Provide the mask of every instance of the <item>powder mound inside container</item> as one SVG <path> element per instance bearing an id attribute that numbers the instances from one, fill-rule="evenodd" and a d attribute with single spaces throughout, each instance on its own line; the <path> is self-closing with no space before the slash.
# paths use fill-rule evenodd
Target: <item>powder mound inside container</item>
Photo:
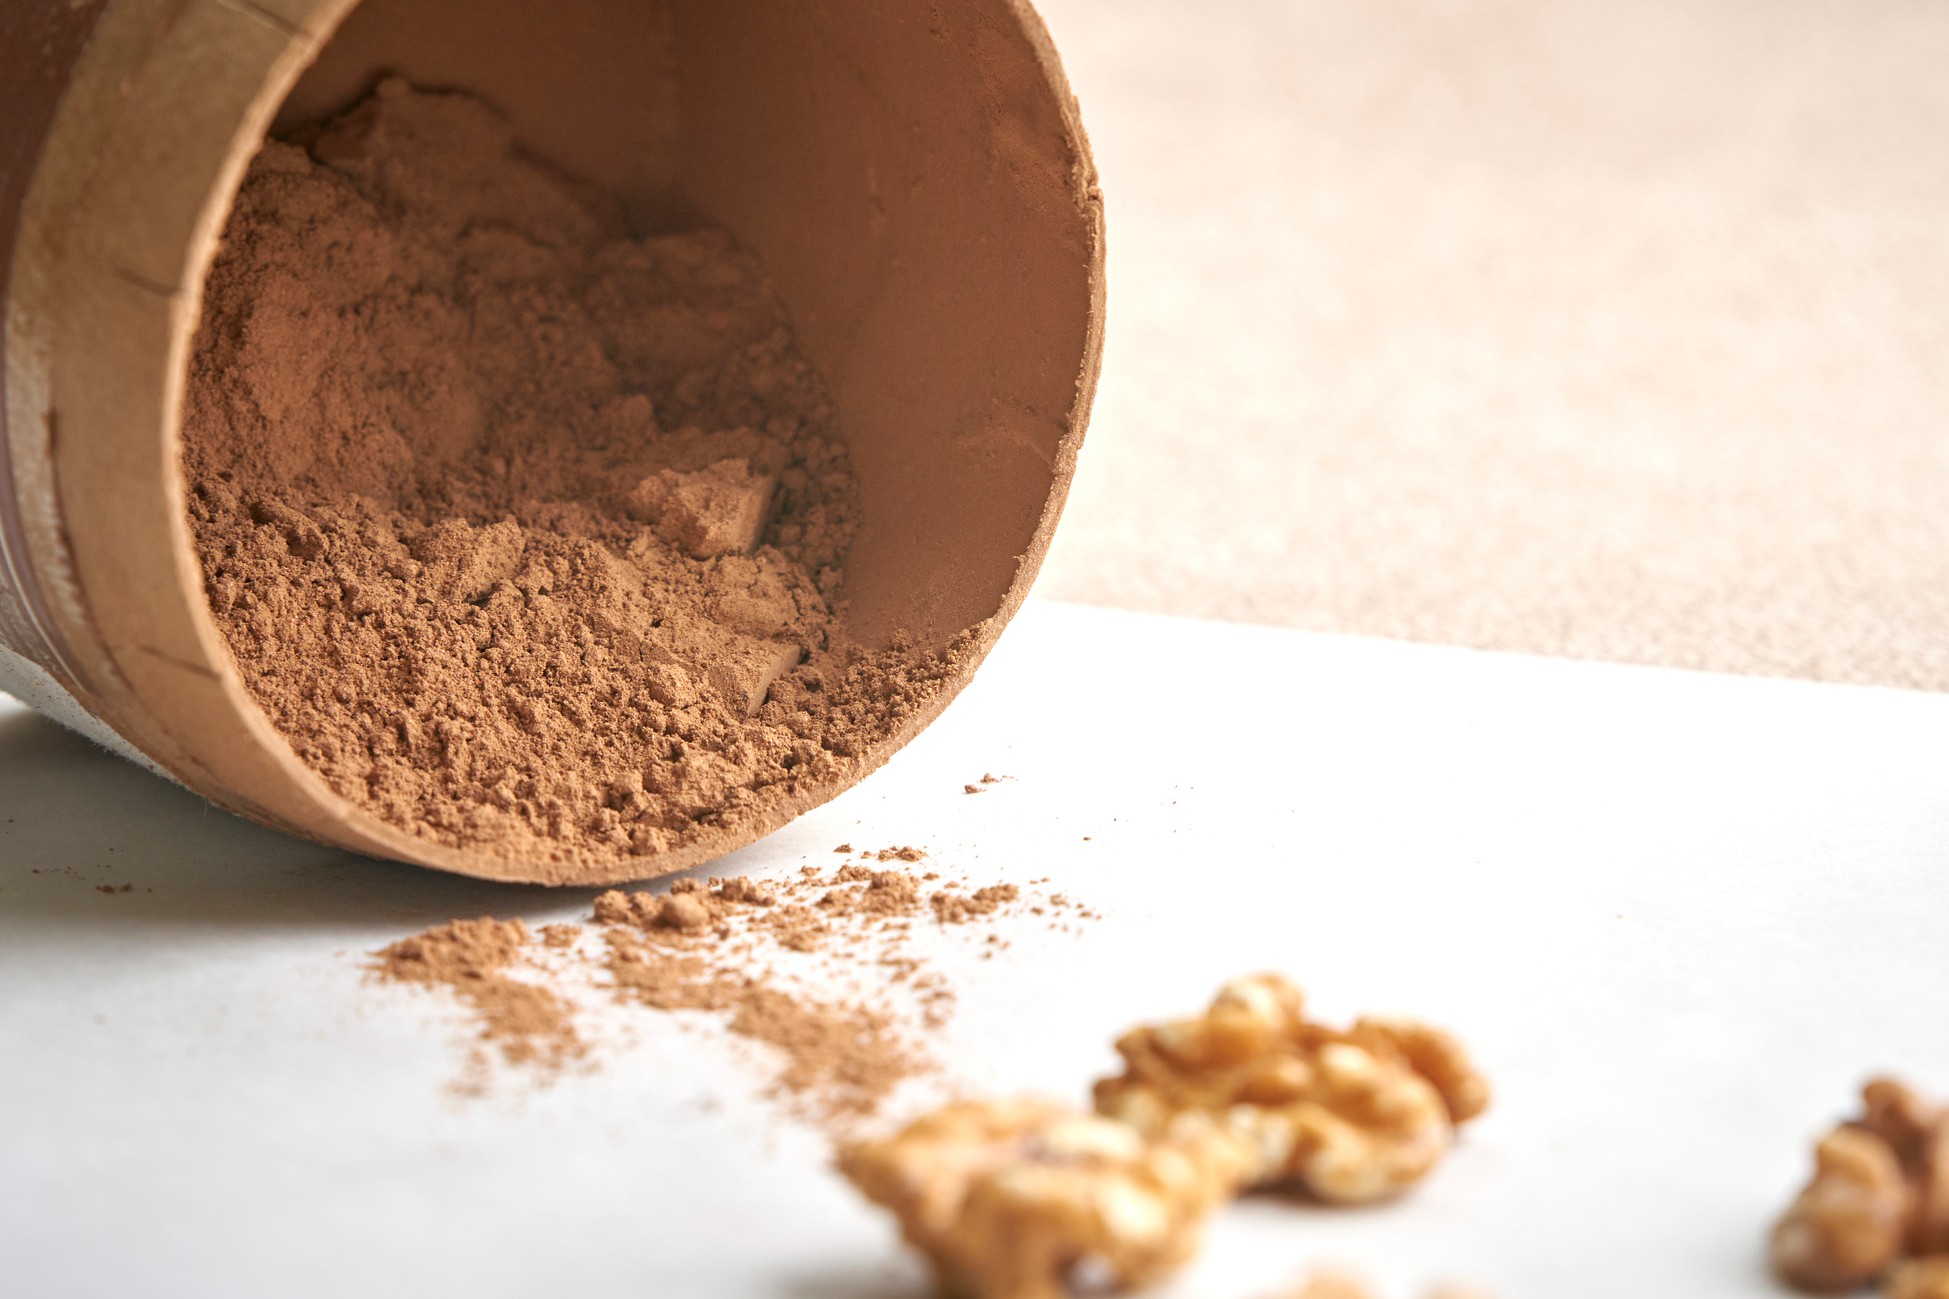
<path id="1" fill-rule="evenodd" d="M 590 864 L 645 858 L 734 833 L 844 775 L 941 689 L 958 651 L 864 650 L 843 635 L 843 560 L 857 521 L 857 487 L 820 378 L 803 358 L 760 266 L 718 229 L 632 238 L 612 202 L 522 156 L 505 121 L 471 96 L 417 92 L 395 79 L 331 124 L 264 148 L 248 174 L 209 278 L 184 411 L 191 518 L 211 609 L 250 690 L 299 755 L 340 793 L 405 831 L 561 881 L 615 873 Z"/>

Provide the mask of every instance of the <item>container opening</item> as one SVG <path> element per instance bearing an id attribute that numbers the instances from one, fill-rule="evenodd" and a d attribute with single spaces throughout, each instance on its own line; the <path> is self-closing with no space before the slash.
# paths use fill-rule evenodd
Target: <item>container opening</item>
<path id="1" fill-rule="evenodd" d="M 266 719 L 338 797 L 470 872 L 561 881 L 627 878 L 677 869 L 734 848 L 847 787 L 925 725 L 967 680 L 1024 594 L 1058 515 L 1093 384 L 1100 336 L 1100 214 L 1080 130 L 1041 28 L 1016 0 L 975 0 L 913 12 L 863 3 L 811 9 L 793 0 L 583 0 L 539 11 L 524 0 L 367 0 L 346 14 L 282 104 L 267 147 L 238 195 L 225 245 L 210 270 L 182 414 L 191 521 L 213 622 Z M 717 352 L 661 351 L 671 338 L 709 336 Z M 753 254 L 777 297 L 726 259 Z"/>
<path id="2" fill-rule="evenodd" d="M 1068 434 L 1093 384 L 1099 247 L 1092 181 L 1071 106 L 1035 19 L 1009 0 L 984 0 L 914 9 L 867 4 L 808 6 L 793 0 L 565 0 L 364 0 L 346 18 L 282 106 L 277 130 L 324 118 L 353 102 L 385 74 L 477 94 L 509 117 L 523 146 L 551 165 L 620 196 L 639 232 L 682 229 L 704 220 L 724 225 L 767 266 L 812 361 L 825 375 L 860 483 L 862 518 L 847 570 L 851 628 L 865 642 L 883 644 L 897 630 L 937 647 L 1008 606 L 1025 557 L 1038 561 L 1069 473 Z"/>

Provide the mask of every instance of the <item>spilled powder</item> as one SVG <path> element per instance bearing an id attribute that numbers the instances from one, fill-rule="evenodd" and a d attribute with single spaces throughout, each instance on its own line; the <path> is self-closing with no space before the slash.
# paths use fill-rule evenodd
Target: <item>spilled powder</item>
<path id="1" fill-rule="evenodd" d="M 580 935 L 579 929 L 575 925 L 557 923 L 542 926 L 539 932 L 544 946 L 553 949 L 572 947 L 577 941 Z"/>
<path id="2" fill-rule="evenodd" d="M 1003 907 L 1018 901 L 1020 894 L 1018 888 L 1010 883 L 983 887 L 968 895 L 940 893 L 929 899 L 937 917 L 943 923 L 963 924 L 993 915 Z"/>
<path id="3" fill-rule="evenodd" d="M 904 1084 L 940 1072 L 928 1040 L 948 1023 L 956 1000 L 952 987 L 916 945 L 917 928 L 989 924 L 985 939 L 1000 942 L 993 924 L 1012 914 L 1081 914 L 1074 903 L 1001 883 L 978 888 L 856 861 L 828 871 L 810 867 L 781 880 L 680 880 L 666 893 L 608 891 L 597 898 L 586 925 L 546 925 L 537 937 L 518 922 L 464 921 L 438 927 L 382 950 L 376 967 L 383 979 L 450 988 L 472 1010 L 482 1043 L 496 1046 L 507 1063 L 544 1083 L 559 1073 L 562 1062 L 588 1056 L 566 988 L 573 984 L 627 1008 L 708 1015 L 732 1036 L 754 1045 L 769 1074 L 765 1092 L 791 1113 L 841 1134 L 872 1115 Z M 548 994 L 545 1002 L 523 1001 L 520 1016 L 509 1008 L 531 991 Z"/>
<path id="4" fill-rule="evenodd" d="M 526 924 L 518 919 L 504 922 L 485 917 L 439 925 L 385 947 L 374 954 L 374 971 L 385 981 L 446 989 L 462 1002 L 478 1027 L 477 1042 L 470 1055 L 470 1076 L 479 1079 L 489 1047 L 506 1062 L 548 1077 L 587 1054 L 587 1047 L 575 1025 L 573 1005 L 557 990 L 514 975 L 515 968 L 530 966 L 528 954 L 535 937 Z"/>
<path id="5" fill-rule="evenodd" d="M 250 691 L 299 755 L 341 794 L 403 831 L 559 882 L 655 872 L 645 857 L 749 836 L 850 772 L 940 690 L 957 653 L 863 648 L 844 635 L 844 559 L 859 515 L 856 481 L 821 378 L 806 361 L 761 266 L 720 229 L 633 235 L 613 201 L 526 158 L 495 111 L 468 95 L 421 92 L 393 79 L 338 119 L 289 141 L 268 142 L 248 172 L 209 277 L 183 412 L 189 510 L 211 611 Z"/>

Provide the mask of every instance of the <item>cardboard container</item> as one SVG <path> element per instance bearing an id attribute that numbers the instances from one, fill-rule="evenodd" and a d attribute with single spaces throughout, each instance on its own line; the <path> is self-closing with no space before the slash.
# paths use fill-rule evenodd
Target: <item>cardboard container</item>
<path id="1" fill-rule="evenodd" d="M 268 825 L 347 849 L 502 879 L 561 879 L 561 871 L 453 849 L 404 834 L 336 795 L 296 757 L 249 696 L 209 616 L 186 520 L 179 412 L 203 280 L 243 171 L 269 129 L 334 113 L 387 73 L 480 94 L 508 115 L 531 152 L 622 195 L 646 227 L 701 214 L 728 227 L 764 259 L 830 389 L 860 477 L 864 517 L 846 574 L 854 633 L 873 644 L 902 627 L 934 646 L 972 629 L 979 647 L 955 686 L 850 774 L 856 780 L 917 732 L 963 683 L 1021 601 L 1045 551 L 1069 483 L 1097 377 L 1103 304 L 1101 205 L 1087 143 L 1052 46 L 1026 0 L 959 0 L 927 5 L 856 0 L 259 0 L 10 0 L 0 11 L 0 267 L 6 290 L 0 396 L 0 688 L 216 802 Z M 656 858 L 578 864 L 583 883 L 675 871 L 738 847 L 841 791 L 842 781 L 776 807 L 759 822 Z"/>

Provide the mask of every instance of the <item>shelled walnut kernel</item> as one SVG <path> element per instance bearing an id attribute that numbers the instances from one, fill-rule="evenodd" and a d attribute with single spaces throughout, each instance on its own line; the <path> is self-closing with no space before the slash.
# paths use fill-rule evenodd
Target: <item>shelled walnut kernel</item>
<path id="1" fill-rule="evenodd" d="M 1252 1184 L 1297 1183 L 1321 1199 L 1341 1203 L 1366 1203 L 1396 1195 L 1424 1177 L 1451 1147 L 1456 1127 L 1480 1114 L 1488 1105 L 1489 1087 L 1453 1036 L 1411 1020 L 1366 1018 L 1344 1032 L 1307 1020 L 1303 993 L 1280 975 L 1262 974 L 1228 983 L 1203 1016 L 1135 1029 L 1116 1043 L 1126 1072 L 1096 1083 L 1096 1109 L 1147 1134 L 1158 1134 L 1187 1114 L 1204 1114 L 1249 1142 L 1255 1153 Z"/>
<path id="2" fill-rule="evenodd" d="M 1934 1106 L 1902 1083 L 1881 1077 L 1863 1086 L 1863 1114 L 1858 1126 L 1882 1136 L 1898 1159 L 1912 1196 L 1904 1244 L 1909 1255 L 1923 1256 L 1949 1253 L 1949 1108 Z"/>
<path id="3" fill-rule="evenodd" d="M 1930 1104 L 1906 1086 L 1889 1079 L 1874 1079 L 1863 1088 L 1863 1114 L 1838 1126 L 1817 1144 L 1815 1173 L 1776 1225 L 1772 1238 L 1772 1262 L 1777 1276 L 1795 1288 L 1827 1294 L 1854 1290 L 1879 1280 L 1890 1299 L 1949 1299 L 1949 1110 Z"/>
<path id="4" fill-rule="evenodd" d="M 1900 1254 L 1910 1195 L 1899 1163 L 1883 1137 L 1865 1129 L 1843 1126 L 1828 1134 L 1816 1148 L 1816 1172 L 1777 1225 L 1772 1240 L 1773 1265 L 1783 1281 L 1817 1293 L 1853 1290 L 1876 1280 Z"/>
<path id="5" fill-rule="evenodd" d="M 840 1155 L 840 1169 L 867 1197 L 897 1215 L 905 1239 L 932 1262 L 945 1289 L 975 1299 L 1059 1299 L 1074 1274 L 1094 1268 L 1122 1287 L 1143 1286 L 1180 1267 L 1195 1254 L 1206 1218 L 1240 1189 L 1252 1162 L 1243 1146 L 1226 1132 L 1193 1115 L 1148 1139 L 1124 1124 L 1040 1100 L 961 1102 L 924 1117 L 887 1139 L 854 1144 Z"/>
<path id="6" fill-rule="evenodd" d="M 1914 1258 L 1898 1263 L 1885 1280 L 1882 1290 L 1887 1299 L 1949 1299 L 1949 1254 L 1939 1254 L 1934 1256 Z"/>

